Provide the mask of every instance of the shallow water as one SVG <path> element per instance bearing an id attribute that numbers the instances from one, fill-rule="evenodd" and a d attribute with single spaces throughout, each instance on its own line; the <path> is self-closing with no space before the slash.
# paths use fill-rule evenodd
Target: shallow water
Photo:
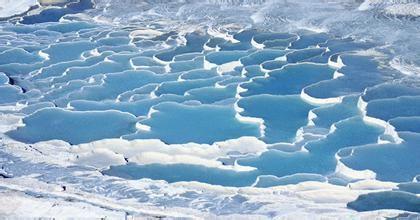
<path id="1" fill-rule="evenodd" d="M 55 6 L 41 6 L 39 13 L 33 12 L 0 24 L 0 97 L 4 154 L 16 161 L 10 142 L 33 146 L 41 152 L 52 143 L 58 153 L 71 154 L 70 163 L 83 167 L 96 167 L 103 175 L 132 180 L 163 180 L 170 184 L 178 182 L 196 182 L 226 187 L 246 187 L 267 188 L 305 183 L 327 183 L 337 187 L 375 180 L 364 195 L 349 201 L 348 208 L 360 211 L 391 209 L 419 212 L 418 181 L 420 170 L 420 125 L 420 91 L 418 75 L 418 16 L 410 14 L 389 14 L 397 4 L 341 1 L 327 4 L 322 1 L 310 3 L 279 1 L 275 8 L 272 1 L 209 1 L 204 3 L 176 1 L 168 3 L 148 1 L 129 2 L 79 1 Z M 30 171 L 20 171 L 9 164 L 1 169 L 13 170 L 16 176 L 27 175 Z M 367 26 L 375 21 L 378 26 L 360 36 L 367 29 L 359 24 L 363 19 Z M 399 30 L 380 41 L 389 27 Z M 326 17 L 343 11 L 335 23 Z M 394 189 L 381 188 L 387 181 L 395 185 Z M 322 10 L 316 15 L 308 9 L 312 6 Z M 48 165 L 54 156 L 50 155 L 45 160 Z M 306 18 L 295 18 L 302 13 L 307 13 Z M 244 205 L 246 201 L 239 198 L 238 204 Z M 181 201 L 178 207 L 187 207 Z M 248 206 L 250 212 L 258 210 Z M 404 39 L 396 39 L 404 33 Z M 22 121 L 13 121 L 15 116 Z"/>

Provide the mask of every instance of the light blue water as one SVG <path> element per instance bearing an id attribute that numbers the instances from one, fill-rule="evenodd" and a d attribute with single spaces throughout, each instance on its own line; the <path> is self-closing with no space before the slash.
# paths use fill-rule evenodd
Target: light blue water
<path id="1" fill-rule="evenodd" d="M 370 39 L 360 39 L 357 32 L 349 38 L 348 30 L 334 31 L 335 25 L 328 23 L 331 32 L 316 32 L 302 28 L 274 29 L 270 8 L 265 8 L 266 20 L 258 25 L 245 25 L 229 16 L 220 18 L 213 13 L 216 31 L 229 33 L 225 38 L 214 34 L 212 25 L 203 21 L 201 16 L 182 17 L 189 10 L 201 8 L 198 3 L 185 4 L 183 8 L 174 3 L 168 4 L 178 10 L 173 26 L 160 24 L 155 17 L 140 17 L 129 22 L 121 21 L 132 12 L 127 9 L 127 15 L 119 15 L 99 0 L 94 10 L 86 12 L 86 16 L 97 15 L 96 20 L 108 16 L 116 20 L 108 23 L 101 23 L 75 15 L 66 16 L 64 21 L 56 22 L 66 14 L 73 14 L 94 6 L 88 1 L 80 1 L 65 8 L 47 9 L 38 14 L 24 16 L 18 24 L 11 22 L 0 22 L 0 106 L 27 105 L 15 114 L 22 116 L 24 125 L 6 132 L 7 137 L 29 144 L 50 140 L 63 140 L 73 145 L 111 138 L 132 139 L 158 139 L 167 144 L 210 144 L 243 137 L 254 137 L 267 144 L 267 151 L 257 155 L 232 152 L 214 160 L 223 162 L 224 169 L 203 164 L 192 164 L 188 161 L 170 164 L 162 163 L 141 164 L 133 162 L 100 170 L 103 174 L 129 179 L 147 178 L 169 182 L 194 181 L 216 185 L 240 187 L 246 186 L 267 187 L 313 181 L 344 185 L 358 180 L 337 176 L 337 165 L 341 163 L 354 170 L 371 170 L 377 180 L 399 182 L 399 190 L 363 195 L 347 206 L 359 211 L 391 208 L 419 212 L 418 179 L 420 172 L 420 91 L 418 74 L 413 66 L 417 61 L 419 49 L 398 55 L 410 61 L 409 70 L 414 73 L 408 76 L 391 65 L 395 58 L 395 42 L 380 42 L 374 39 L 377 35 L 369 32 Z M 418 24 L 418 16 L 405 23 L 408 35 L 412 35 L 412 24 Z M 251 170 L 240 171 L 229 169 L 234 164 L 255 168 Z M 172 8 L 160 15 L 163 23 L 168 22 Z M 247 3 L 240 2 L 238 7 L 249 13 Z M 385 29 L 392 24 L 379 23 Z M 179 21 L 188 20 L 189 26 Z M 239 26 L 230 28 L 225 23 Z M 415 45 L 411 39 L 406 45 Z M 361 22 L 359 16 L 353 23 Z M 149 30 L 138 33 L 147 26 Z M 353 12 L 360 16 L 363 12 Z"/>

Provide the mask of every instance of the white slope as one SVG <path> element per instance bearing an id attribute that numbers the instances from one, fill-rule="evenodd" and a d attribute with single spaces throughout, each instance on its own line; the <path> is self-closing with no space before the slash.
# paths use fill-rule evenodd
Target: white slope
<path id="1" fill-rule="evenodd" d="M 0 0 L 0 19 L 5 18 L 7 18 L 12 16 L 21 14 L 27 11 L 33 6 L 37 5 L 39 1 L 35 0 Z"/>

